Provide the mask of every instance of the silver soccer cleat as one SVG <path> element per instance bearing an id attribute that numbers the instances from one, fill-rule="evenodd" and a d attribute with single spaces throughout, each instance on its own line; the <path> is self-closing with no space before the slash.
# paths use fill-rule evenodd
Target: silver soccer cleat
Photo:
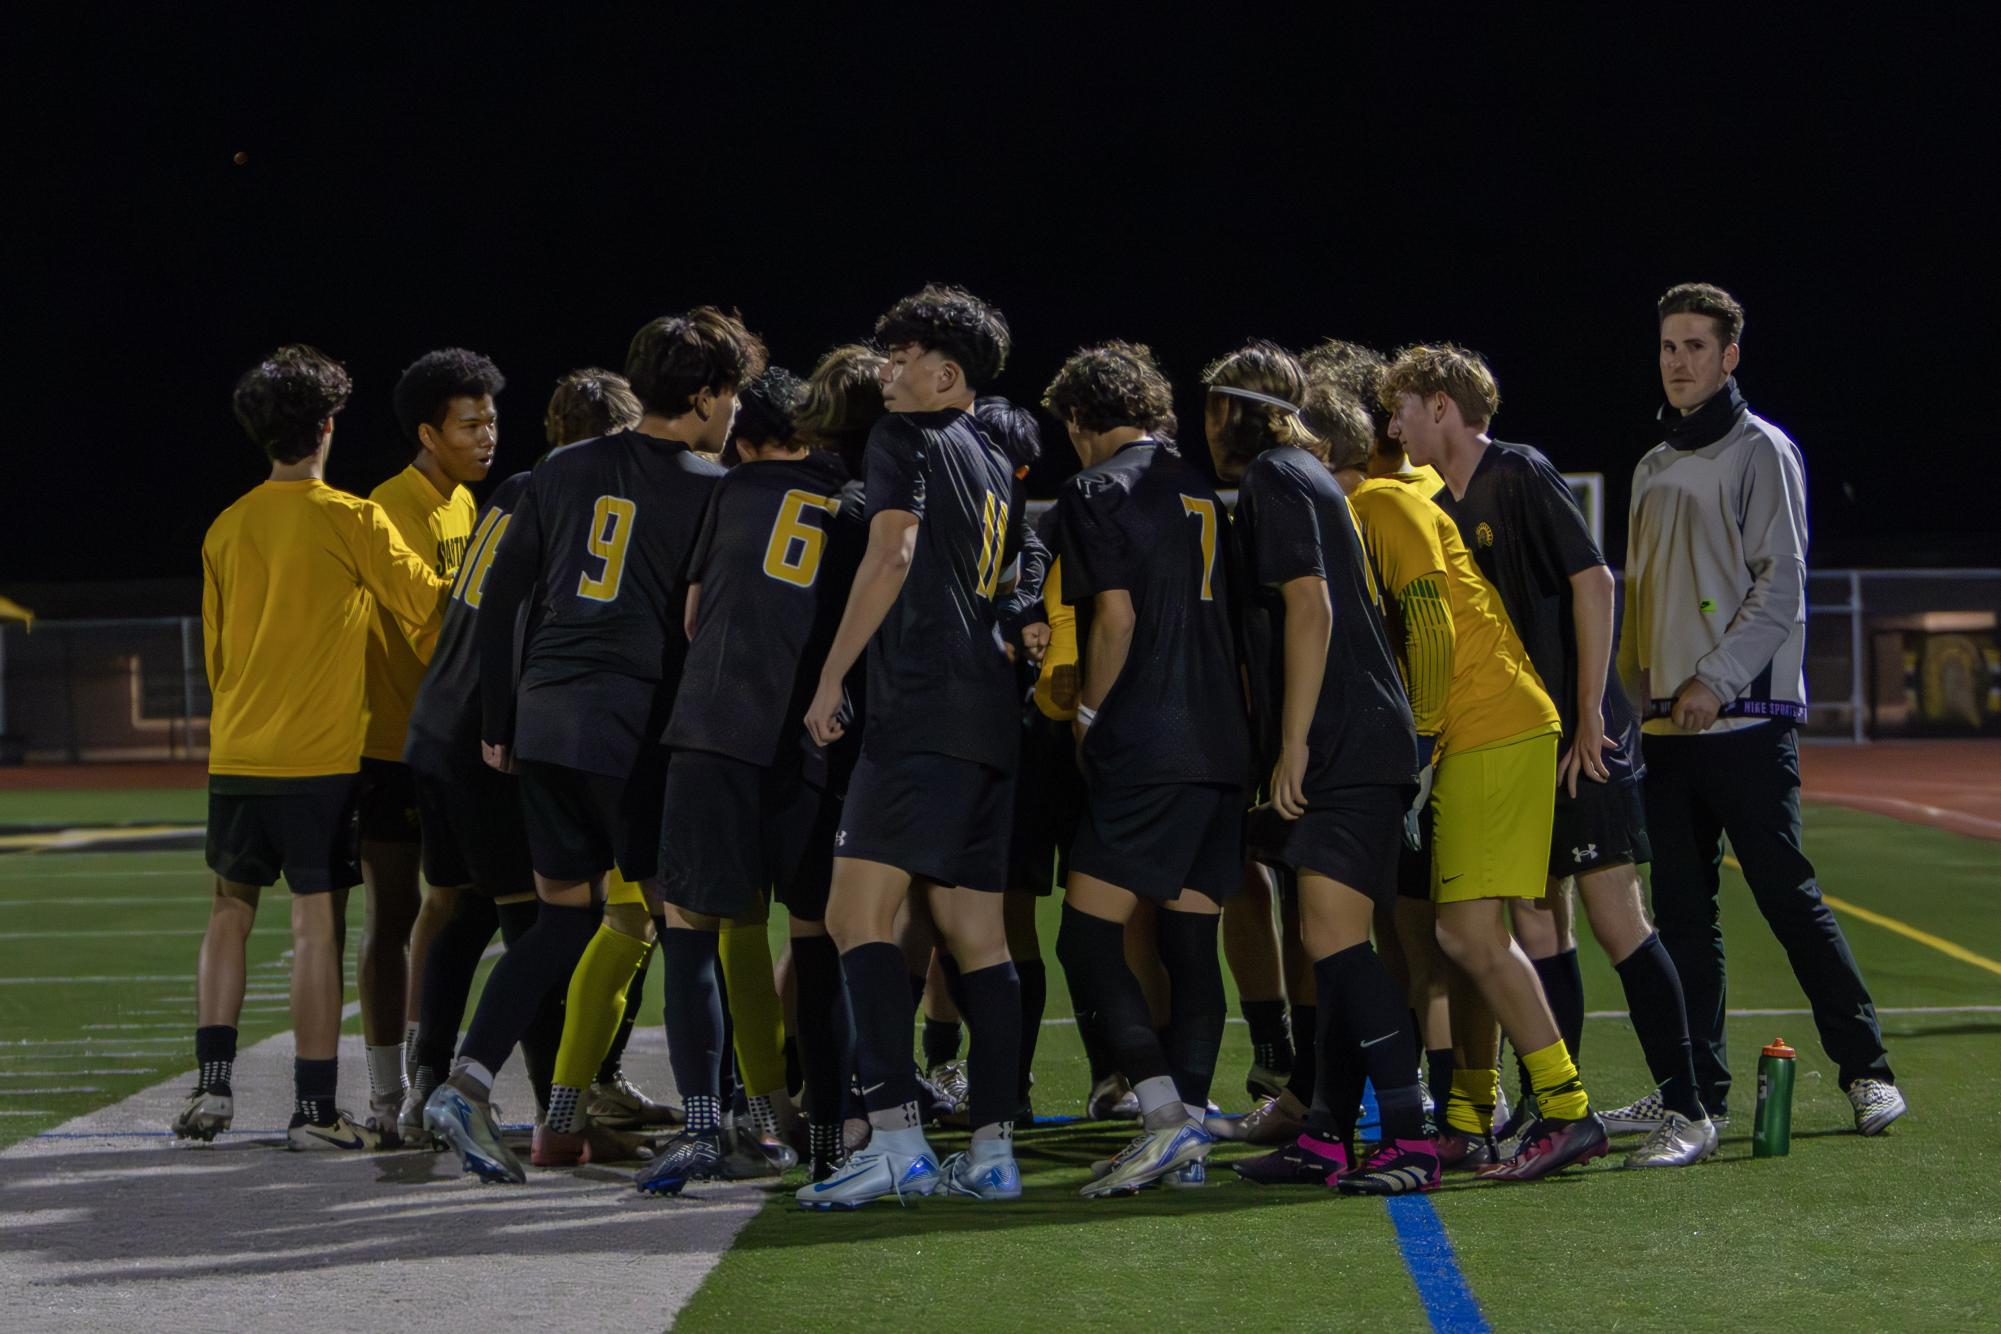
<path id="1" fill-rule="evenodd" d="M 1714 1156 L 1720 1140 L 1715 1125 L 1707 1117 L 1694 1121 L 1672 1110 L 1665 1112 L 1663 1121 L 1641 1147 L 1627 1156 L 1623 1167 L 1630 1169 L 1689 1166 Z"/>

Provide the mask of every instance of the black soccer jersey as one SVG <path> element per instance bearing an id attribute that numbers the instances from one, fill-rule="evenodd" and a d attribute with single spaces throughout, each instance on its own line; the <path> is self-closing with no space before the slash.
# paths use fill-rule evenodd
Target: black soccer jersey
<path id="1" fill-rule="evenodd" d="M 476 518 L 474 532 L 446 606 L 439 638 L 427 671 L 411 709 L 405 755 L 406 761 L 421 748 L 442 751 L 459 763 L 478 763 L 481 722 L 480 658 L 475 628 L 486 585 L 500 545 L 531 476 L 526 470 L 502 480 Z"/>
<path id="2" fill-rule="evenodd" d="M 871 431 L 866 452 L 867 517 L 890 509 L 914 513 L 920 520 L 915 553 L 900 594 L 868 649 L 868 719 L 862 746 L 871 757 L 904 752 L 936 752 L 1013 772 L 1020 744 L 1012 673 L 999 635 L 997 597 L 1021 546 L 1022 497 L 1005 455 L 986 438 L 971 414 L 949 410 L 884 416 Z"/>
<path id="3" fill-rule="evenodd" d="M 1498 590 L 1507 613 L 1561 715 L 1565 749 L 1576 734 L 1578 656 L 1570 575 L 1606 564 L 1567 483 L 1547 458 L 1531 447 L 1495 441 L 1485 450 L 1461 499 L 1442 488 L 1433 499 L 1451 516 L 1482 573 Z M 1620 745 L 1603 755 L 1613 779 L 1632 776 L 1639 755 L 1634 714 L 1619 683 L 1615 654 L 1608 664 L 1602 711 L 1606 736 Z"/>
<path id="4" fill-rule="evenodd" d="M 512 744 L 518 757 L 619 777 L 629 773 L 642 745 L 654 743 L 665 724 L 686 646 L 681 627 L 688 558 L 712 489 L 724 471 L 675 442 L 626 431 L 557 449 L 535 468 L 489 575 L 479 629 L 486 742 Z M 523 658 L 513 727 L 507 728 L 514 609 L 538 583 L 540 602 Z"/>
<path id="5" fill-rule="evenodd" d="M 1079 643 L 1087 654 L 1094 597 L 1123 589 L 1132 599 L 1136 620 L 1126 660 L 1086 735 L 1081 758 L 1093 786 L 1128 787 L 1167 783 L 1243 784 L 1249 775 L 1249 742 L 1233 614 L 1227 512 L 1206 478 L 1177 454 L 1148 439 L 1124 445 L 1113 457 L 1075 475 L 1058 492 L 1056 547 L 1063 561 L 1063 599 L 1078 608 Z"/>
<path id="6" fill-rule="evenodd" d="M 1348 501 L 1324 465 L 1302 449 L 1269 449 L 1255 460 L 1242 478 L 1234 526 L 1252 592 L 1251 609 L 1266 622 L 1249 628 L 1254 707 L 1268 715 L 1258 720 L 1257 738 L 1271 752 L 1258 758 L 1266 770 L 1276 759 L 1283 695 L 1284 609 L 1280 586 L 1296 577 L 1317 576 L 1326 580 L 1333 618 L 1325 670 L 1309 734 L 1305 795 L 1346 787 L 1414 782 L 1418 752 L 1411 710 L 1385 633 L 1380 596 Z"/>
<path id="7" fill-rule="evenodd" d="M 740 464 L 717 484 L 689 561 L 688 581 L 700 587 L 695 628 L 663 742 L 674 748 L 712 751 L 761 766 L 772 765 L 786 746 L 798 746 L 804 717 L 867 540 L 860 485 L 851 482 L 837 456 L 815 450 L 802 460 L 751 461 Z"/>

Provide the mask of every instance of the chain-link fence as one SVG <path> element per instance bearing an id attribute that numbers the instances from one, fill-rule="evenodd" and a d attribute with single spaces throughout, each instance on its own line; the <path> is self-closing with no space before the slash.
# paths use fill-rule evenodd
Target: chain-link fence
<path id="1" fill-rule="evenodd" d="M 1809 733 L 1862 741 L 1872 736 L 2001 734 L 2001 569 L 1821 570 L 1809 575 L 1808 665 Z M 201 759 L 207 754 L 210 702 L 197 617 L 118 620 L 41 620 L 29 631 L 18 625 L 0 626 L 0 763 Z"/>

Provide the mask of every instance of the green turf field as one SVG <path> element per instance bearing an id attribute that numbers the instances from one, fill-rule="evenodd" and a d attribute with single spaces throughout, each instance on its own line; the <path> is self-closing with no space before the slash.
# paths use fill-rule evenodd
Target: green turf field
<path id="1" fill-rule="evenodd" d="M 1496 1328 L 1802 1328 L 1859 1322 L 1908 1328 L 1991 1328 L 2001 1286 L 2001 1156 L 1984 1120 L 2001 1055 L 2001 1012 L 1949 1008 L 2001 1005 L 2001 976 L 1874 925 L 1850 918 L 1847 931 L 1882 1008 L 1944 1011 L 1887 1015 L 1883 1023 L 1914 1112 L 1881 1141 L 1859 1140 L 1805 1015 L 1736 1017 L 1730 1027 L 1739 1082 L 1721 1161 L 1685 1172 L 1622 1174 L 1599 1164 L 1535 1186 L 1484 1186 L 1453 1178 L 1432 1198 L 1471 1290 Z M 942 1200 L 833 1216 L 802 1214 L 774 1195 L 680 1317 L 693 1330 L 769 1323 L 773 1311 L 814 1311 L 814 1327 L 843 1328 L 934 1317 L 968 1329 L 1033 1327 L 1051 1321 L 1127 1329 L 1174 1322 L 1423 1328 L 1426 1319 L 1382 1203 L 1227 1184 L 1088 1204 L 1074 1196 L 1088 1162 L 1123 1141 L 1116 1127 L 1040 1126 L 1019 1136 L 1029 1196 L 1017 1207 Z M 207 901 L 198 853 L 0 856 L 0 1146 L 191 1068 L 192 973 Z M 2001 961 L 2001 846 L 1819 806 L 1809 816 L 1809 844 L 1829 893 Z M 1736 874 L 1725 871 L 1734 1009 L 1802 1010 L 1798 989 Z M 199 793 L 0 794 L 0 824 L 193 818 Z M 1764 1162 L 1748 1157 L 1756 1048 L 1781 1032 L 1801 1048 L 1793 1156 Z M 1623 1018 L 1588 1022 L 1582 1064 L 1597 1101 L 1612 1106 L 1644 1090 L 1644 1066 Z M 254 938 L 246 1044 L 284 1024 L 283 897 L 276 895 Z M 1046 1116 L 1078 1113 L 1086 1077 L 1073 1025 L 1043 1028 L 1035 1105 Z M 1583 946 L 1589 1008 L 1618 1011 L 1622 994 L 1602 953 Z M 1249 1061 L 1243 1027 L 1227 1031 L 1217 1092 L 1227 1107 L 1244 1102 L 1234 1077 Z M 1052 961 L 1050 1016 L 1067 1020 L 1068 1004 Z M 1044 946 L 1054 946 L 1054 900 L 1045 916 Z"/>

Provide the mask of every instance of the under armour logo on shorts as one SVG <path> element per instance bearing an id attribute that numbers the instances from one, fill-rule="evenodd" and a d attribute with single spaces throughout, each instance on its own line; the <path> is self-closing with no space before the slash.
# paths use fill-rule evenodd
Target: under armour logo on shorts
<path id="1" fill-rule="evenodd" d="M 1581 848 L 1573 847 L 1571 850 L 1574 861 L 1579 864 L 1597 856 L 1598 850 L 1595 842 L 1588 844 Z"/>
<path id="2" fill-rule="evenodd" d="M 844 846 L 846 837 L 846 830 L 841 830 L 836 833 L 835 843 L 837 847 Z"/>

